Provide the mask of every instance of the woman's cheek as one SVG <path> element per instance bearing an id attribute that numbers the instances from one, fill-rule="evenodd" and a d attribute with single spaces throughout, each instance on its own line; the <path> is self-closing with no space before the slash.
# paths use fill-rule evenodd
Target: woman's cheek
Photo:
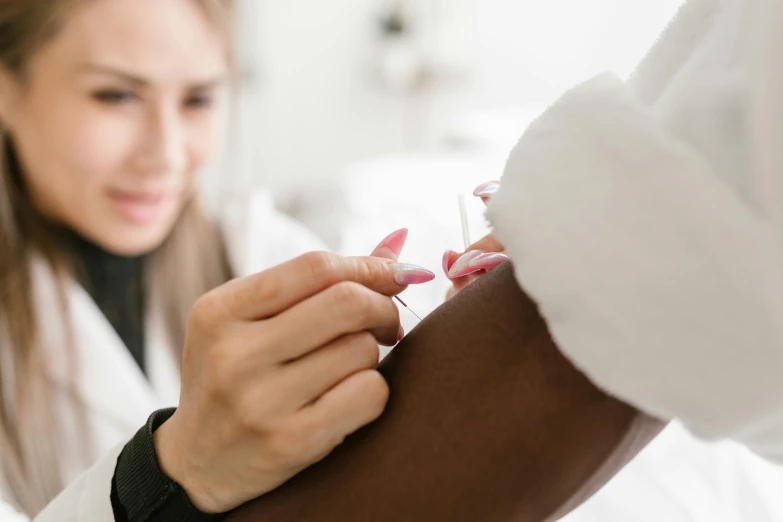
<path id="1" fill-rule="evenodd" d="M 90 183 L 110 181 L 114 177 L 121 176 L 128 171 L 133 169 L 134 150 L 138 148 L 138 135 L 140 131 L 128 118 L 124 118 L 98 110 L 85 111 L 70 138 L 63 142 L 68 142 L 68 147 L 72 154 L 70 163 L 77 167 L 88 179 L 83 180 Z"/>
<path id="2" fill-rule="evenodd" d="M 202 109 L 203 111 L 193 115 L 187 120 L 188 132 L 188 153 L 190 161 L 189 170 L 193 172 L 197 172 L 216 157 L 223 145 L 223 138 L 226 131 L 224 123 L 220 117 L 220 113 L 215 109 Z"/>

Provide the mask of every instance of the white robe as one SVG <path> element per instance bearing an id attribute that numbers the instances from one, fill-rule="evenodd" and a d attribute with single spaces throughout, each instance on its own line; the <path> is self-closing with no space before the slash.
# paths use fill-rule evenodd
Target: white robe
<path id="1" fill-rule="evenodd" d="M 679 419 L 694 435 L 709 440 L 733 439 L 771 462 L 783 463 L 783 164 L 783 3 L 779 0 L 691 0 L 627 84 L 607 74 L 570 90 L 532 124 L 510 156 L 500 190 L 490 205 L 490 219 L 514 262 L 518 281 L 536 300 L 560 349 L 601 388 L 655 416 Z"/>

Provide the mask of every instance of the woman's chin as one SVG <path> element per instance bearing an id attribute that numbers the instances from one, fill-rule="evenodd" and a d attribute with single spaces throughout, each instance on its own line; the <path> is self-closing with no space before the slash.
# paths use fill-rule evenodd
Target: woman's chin
<path id="1" fill-rule="evenodd" d="M 89 239 L 105 250 L 119 256 L 128 257 L 133 257 L 147 254 L 155 250 L 162 245 L 170 234 L 174 224 L 166 222 L 156 226 L 115 226 L 87 235 Z"/>

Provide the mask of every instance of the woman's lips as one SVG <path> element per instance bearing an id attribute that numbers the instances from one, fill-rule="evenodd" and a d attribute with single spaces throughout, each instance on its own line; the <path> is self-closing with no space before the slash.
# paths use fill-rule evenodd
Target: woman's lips
<path id="1" fill-rule="evenodd" d="M 173 193 L 160 191 L 156 192 L 128 192 L 115 190 L 108 193 L 108 197 L 112 205 L 119 214 L 127 220 L 138 225 L 148 225 L 156 222 L 165 217 L 176 203 L 176 199 Z"/>

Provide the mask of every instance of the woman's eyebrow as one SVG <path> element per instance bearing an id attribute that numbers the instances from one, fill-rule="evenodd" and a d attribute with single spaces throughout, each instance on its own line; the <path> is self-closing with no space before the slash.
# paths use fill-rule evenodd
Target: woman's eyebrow
<path id="1" fill-rule="evenodd" d="M 145 86 L 151 83 L 149 80 L 140 75 L 129 72 L 113 66 L 94 63 L 86 63 L 79 67 L 80 73 L 93 74 L 104 74 L 119 77 L 128 82 L 140 86 Z"/>
<path id="2" fill-rule="evenodd" d="M 80 72 L 88 74 L 104 74 L 118 77 L 138 87 L 143 87 L 151 85 L 153 81 L 139 74 L 124 70 L 118 67 L 96 63 L 85 63 L 80 68 Z M 228 75 L 222 72 L 209 76 L 192 80 L 187 82 L 187 88 L 194 90 L 206 90 L 218 86 L 226 81 Z"/>

